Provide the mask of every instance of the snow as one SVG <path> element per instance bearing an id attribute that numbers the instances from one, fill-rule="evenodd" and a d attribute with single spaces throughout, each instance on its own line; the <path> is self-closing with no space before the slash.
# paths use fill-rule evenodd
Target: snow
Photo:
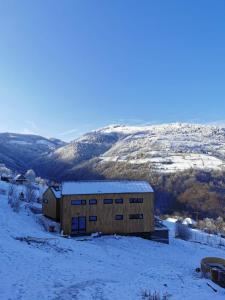
<path id="1" fill-rule="evenodd" d="M 173 223 L 177 222 L 177 218 L 174 218 L 170 217 L 165 220 L 168 222 Z"/>
<path id="2" fill-rule="evenodd" d="M 128 181 L 124 180 L 114 181 L 104 180 L 100 181 L 85 181 L 63 182 L 62 185 L 62 194 L 65 195 L 69 195 L 76 194 L 80 195 L 85 194 L 103 194 L 124 193 L 138 193 L 153 192 L 153 190 L 149 183 L 144 181 Z"/>
<path id="3" fill-rule="evenodd" d="M 180 154 L 178 155 L 169 155 L 165 158 L 166 157 L 155 157 L 149 160 L 150 162 L 155 164 L 155 168 L 157 169 L 163 168 L 165 172 L 166 171 L 169 172 L 173 172 L 179 170 L 184 170 L 192 168 L 199 169 L 205 169 L 205 170 L 209 169 L 220 170 L 222 166 L 223 168 L 225 163 L 221 160 L 212 156 L 203 154 Z"/>
<path id="4" fill-rule="evenodd" d="M 51 187 L 51 189 L 54 194 L 56 198 L 61 198 L 61 190 L 59 189 L 56 190 L 54 187 Z"/>
<path id="5" fill-rule="evenodd" d="M 50 146 L 54 145 L 52 143 L 46 140 L 37 140 L 36 143 L 38 144 L 42 144 Z"/>
<path id="6" fill-rule="evenodd" d="M 216 256 L 224 258 L 225 250 L 195 243 L 178 240 L 173 237 L 174 223 L 166 222 L 171 230 L 170 244 L 166 245 L 135 237 L 108 236 L 100 237 L 82 237 L 66 239 L 57 234 L 51 234 L 43 230 L 36 217 L 23 208 L 18 214 L 12 211 L 7 202 L 7 197 L 0 195 L 0 278 L 0 299 L 21 300 L 37 300 L 42 299 L 67 300 L 71 299 L 84 300 L 94 299 L 117 300 L 135 300 L 142 299 L 142 292 L 146 290 L 157 291 L 161 293 L 167 293 L 171 295 L 170 299 L 177 300 L 183 299 L 190 300 L 196 299 L 205 300 L 215 297 L 219 300 L 225 299 L 225 290 L 202 278 L 195 272 L 195 268 L 199 266 L 202 258 L 208 256 Z M 46 243 L 42 244 L 24 242 L 14 239 L 18 237 L 27 237 L 27 236 L 46 239 Z M 218 290 L 216 294 L 207 286 L 207 281 Z M 7 187 L 3 182 L 2 186 Z"/>
<path id="7" fill-rule="evenodd" d="M 45 139 L 41 140 L 37 140 L 36 143 L 37 144 L 42 145 L 46 145 L 49 149 L 54 150 L 56 147 L 56 145 L 51 142 L 47 140 L 43 140 Z"/>
<path id="8" fill-rule="evenodd" d="M 18 140 L 12 140 L 7 143 L 13 144 L 26 145 L 30 145 L 33 143 L 24 141 Z"/>
<path id="9" fill-rule="evenodd" d="M 34 189 L 34 192 L 37 198 L 41 198 L 41 197 L 45 191 L 47 187 L 42 185 L 35 184 L 33 185 Z M 8 196 L 8 192 L 10 184 L 10 183 L 2 181 L 0 181 L 0 188 L 1 194 L 6 194 L 4 195 Z M 26 192 L 26 186 L 21 184 L 14 184 L 14 185 L 17 195 L 20 195 L 21 192 L 24 193 L 25 196 Z"/>
<path id="10" fill-rule="evenodd" d="M 224 149 L 225 143 L 225 129 L 217 126 L 193 124 L 179 123 L 142 126 L 133 126 L 113 125 L 95 131 L 95 134 L 116 134 L 120 137 L 108 150 L 100 155 L 100 164 L 111 162 L 125 162 L 129 164 L 141 165 L 146 164 L 153 170 L 164 173 L 168 173 L 190 169 L 215 170 L 225 170 L 225 153 Z"/>
<path id="11" fill-rule="evenodd" d="M 185 218 L 182 223 L 182 224 L 187 225 L 196 225 L 197 222 L 190 218 Z"/>

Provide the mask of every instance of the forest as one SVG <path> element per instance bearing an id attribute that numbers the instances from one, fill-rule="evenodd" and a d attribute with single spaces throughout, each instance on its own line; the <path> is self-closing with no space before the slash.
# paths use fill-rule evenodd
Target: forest
<path id="1" fill-rule="evenodd" d="M 221 171 L 206 171 L 194 169 L 190 169 L 184 172 L 164 173 L 155 172 L 154 169 L 146 165 L 141 165 L 111 162 L 101 167 L 101 165 L 92 163 L 95 169 L 83 168 L 81 173 L 77 172 L 77 176 L 81 176 L 84 180 L 86 176 L 94 178 L 107 179 L 133 179 L 146 180 L 153 186 L 155 193 L 155 205 L 156 213 L 163 214 L 180 214 L 184 216 L 189 216 L 195 219 L 202 219 L 207 217 L 212 218 L 222 217 L 225 218 L 225 172 Z"/>

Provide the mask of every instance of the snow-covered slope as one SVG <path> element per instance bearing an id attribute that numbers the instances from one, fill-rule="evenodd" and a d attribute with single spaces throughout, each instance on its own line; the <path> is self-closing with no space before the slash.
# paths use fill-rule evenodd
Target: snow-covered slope
<path id="1" fill-rule="evenodd" d="M 0 163 L 4 164 L 9 168 L 16 171 L 23 172 L 28 169 L 32 168 L 36 161 L 49 153 L 54 151 L 58 148 L 64 146 L 66 143 L 56 139 L 49 139 L 39 136 L 35 135 L 31 135 L 10 133 L 0 133 Z"/>
<path id="2" fill-rule="evenodd" d="M 42 227 L 37 223 L 35 218 L 25 210 L 15 213 L 8 206 L 6 197 L 0 195 L 0 290 L 0 299 L 5 300 L 31 300 L 48 299 L 67 300 L 71 299 L 84 300 L 94 299 L 103 300 L 141 300 L 143 291 L 156 291 L 169 294 L 173 300 L 188 299 L 209 300 L 214 297 L 219 300 L 225 299 L 225 290 L 216 286 L 219 292 L 215 293 L 206 283 L 214 284 L 203 278 L 195 272 L 195 268 L 199 266 L 200 260 L 206 256 L 216 256 L 225 257 L 224 249 L 218 249 L 194 243 L 177 240 L 172 237 L 169 245 L 161 244 L 135 237 L 108 236 L 99 238 L 79 238 L 65 239 L 56 234 L 51 234 L 43 231 Z M 36 243 L 27 244 L 14 238 L 28 236 L 46 239 L 46 244 L 41 245 Z"/>
<path id="3" fill-rule="evenodd" d="M 83 169 L 84 173 L 91 169 L 94 176 L 102 173 L 109 166 L 123 164 L 134 167 L 140 168 L 144 167 L 152 171 L 163 173 L 182 171 L 192 168 L 206 170 L 225 170 L 225 128 L 215 126 L 179 123 L 172 124 L 141 126 L 127 126 L 117 125 L 105 127 L 88 133 L 68 144 L 62 142 L 57 140 L 49 140 L 36 136 L 23 136 L 12 134 L 5 134 L 0 135 L 0 163 L 5 163 L 9 168 L 16 169 L 25 169 L 32 168 L 41 176 L 59 180 L 66 179 L 76 178 L 78 169 Z M 87 173 L 85 178 L 89 178 Z"/>
<path id="4" fill-rule="evenodd" d="M 81 165 L 85 163 L 86 165 L 93 166 L 93 158 L 95 169 L 105 169 L 109 163 L 115 163 L 117 164 L 124 163 L 128 165 L 146 166 L 153 171 L 166 173 L 186 170 L 191 168 L 195 169 L 214 170 L 225 170 L 225 128 L 221 128 L 216 126 L 177 123 L 172 124 L 143 126 L 125 126 L 119 125 L 109 126 L 89 133 L 85 135 L 66 146 L 60 148 L 48 157 L 50 161 L 63 163 L 66 165 L 65 174 L 67 174 Z"/>
<path id="5" fill-rule="evenodd" d="M 109 127 L 102 130 L 105 132 L 117 132 L 125 135 L 121 140 L 108 151 L 100 159 L 108 161 L 113 160 L 126 161 L 132 164 L 149 164 L 152 168 L 161 172 L 170 172 L 184 170 L 189 168 L 212 169 L 223 169 L 225 166 L 225 132 L 224 128 L 220 128 L 213 126 L 186 124 L 172 124 L 166 125 L 140 127 Z"/>

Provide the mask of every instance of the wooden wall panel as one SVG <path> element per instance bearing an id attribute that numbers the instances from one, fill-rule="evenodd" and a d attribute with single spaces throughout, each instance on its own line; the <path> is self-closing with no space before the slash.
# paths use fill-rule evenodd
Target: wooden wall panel
<path id="1" fill-rule="evenodd" d="M 138 193 L 136 194 L 113 194 L 91 195 L 70 195 L 62 197 L 61 226 L 65 234 L 71 234 L 71 221 L 73 217 L 82 216 L 86 216 L 87 226 L 87 233 L 100 232 L 107 234 L 121 233 L 122 234 L 149 232 L 154 230 L 154 193 Z M 137 219 L 129 220 L 129 214 L 143 214 L 144 218 L 142 219 Z M 71 205 L 71 200 L 86 200 L 86 205 Z M 129 198 L 144 198 L 143 203 L 129 203 Z M 115 198 L 123 198 L 123 204 L 115 204 Z M 97 199 L 97 205 L 89 205 L 89 199 Z M 103 199 L 113 199 L 113 204 L 104 204 Z M 124 219 L 122 220 L 115 220 L 115 215 L 122 214 Z M 97 216 L 97 222 L 89 221 L 89 220 L 89 216 Z"/>
<path id="2" fill-rule="evenodd" d="M 46 192 L 43 195 L 43 199 L 47 199 L 48 201 L 48 203 L 42 203 L 42 210 L 44 215 L 55 220 L 59 220 L 60 216 L 59 215 L 60 211 L 59 207 L 60 201 L 58 198 L 57 200 L 55 196 L 49 187 Z"/>

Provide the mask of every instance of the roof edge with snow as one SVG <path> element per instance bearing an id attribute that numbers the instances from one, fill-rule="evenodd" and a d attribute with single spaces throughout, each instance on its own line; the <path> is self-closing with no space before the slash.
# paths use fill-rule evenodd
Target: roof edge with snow
<path id="1" fill-rule="evenodd" d="M 71 181 L 63 182 L 61 190 L 62 195 L 73 195 L 102 194 L 114 194 L 119 193 L 117 194 L 136 193 L 150 193 L 154 192 L 151 186 L 147 181 L 119 180 L 91 180 L 87 181 Z"/>

